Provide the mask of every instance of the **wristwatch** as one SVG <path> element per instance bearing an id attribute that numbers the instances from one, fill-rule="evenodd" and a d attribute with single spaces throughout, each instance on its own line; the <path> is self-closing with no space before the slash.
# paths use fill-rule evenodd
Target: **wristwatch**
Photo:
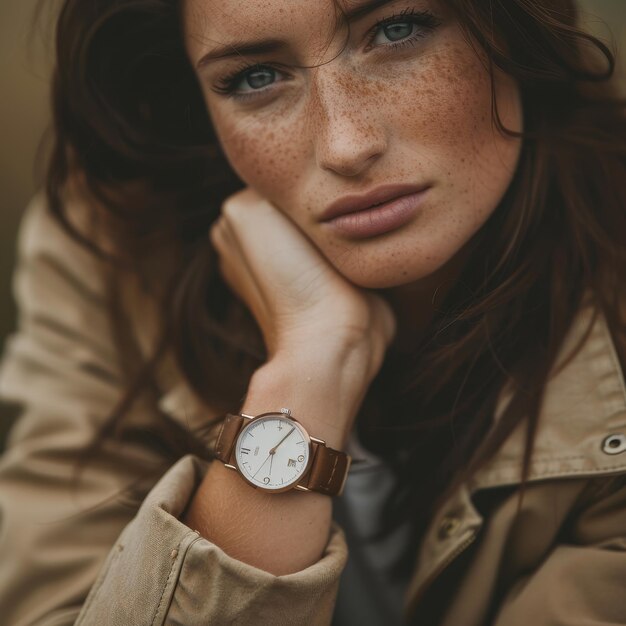
<path id="1" fill-rule="evenodd" d="M 237 471 L 245 481 L 256 488 L 269 493 L 281 493 L 293 489 L 301 491 L 313 491 L 333 496 L 342 494 L 352 459 L 350 455 L 327 446 L 325 441 L 309 435 L 303 425 L 291 415 L 291 409 L 281 407 L 280 412 L 269 412 L 254 416 L 241 413 L 237 415 L 227 412 L 215 444 L 215 456 L 229 468 Z"/>

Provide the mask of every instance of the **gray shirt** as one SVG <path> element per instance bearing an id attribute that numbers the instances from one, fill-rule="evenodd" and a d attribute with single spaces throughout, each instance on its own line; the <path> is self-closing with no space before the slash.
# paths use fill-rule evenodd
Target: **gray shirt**
<path id="1" fill-rule="evenodd" d="M 341 575 L 336 605 L 331 626 L 392 626 L 402 624 L 401 618 L 404 596 L 408 581 L 393 583 L 387 574 L 388 568 L 404 549 L 408 542 L 410 527 L 406 524 L 396 530 L 382 542 L 365 542 L 363 538 L 372 532 L 385 498 L 393 485 L 394 477 L 392 471 L 380 458 L 364 448 L 358 439 L 355 427 L 348 441 L 346 450 L 353 460 L 342 495 L 333 500 L 333 517 L 345 530 L 349 551 L 347 564 Z"/>

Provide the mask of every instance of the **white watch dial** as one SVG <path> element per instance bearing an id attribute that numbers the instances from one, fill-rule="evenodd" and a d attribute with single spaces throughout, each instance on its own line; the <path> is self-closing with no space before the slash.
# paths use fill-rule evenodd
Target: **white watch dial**
<path id="1" fill-rule="evenodd" d="M 247 480 L 254 485 L 269 490 L 281 490 L 299 481 L 307 468 L 310 454 L 310 440 L 302 428 L 293 420 L 276 415 L 253 420 L 250 424 L 244 427 L 238 437 L 235 447 L 235 456 L 238 467 Z"/>

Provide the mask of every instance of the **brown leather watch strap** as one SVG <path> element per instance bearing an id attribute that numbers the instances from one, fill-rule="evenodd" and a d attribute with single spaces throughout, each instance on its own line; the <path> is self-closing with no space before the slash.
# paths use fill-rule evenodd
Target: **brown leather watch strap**
<path id="1" fill-rule="evenodd" d="M 312 451 L 313 457 L 311 468 L 299 484 L 309 490 L 323 493 L 330 496 L 341 495 L 351 462 L 351 457 L 344 452 L 329 448 L 325 445 L 312 440 Z M 244 422 L 247 418 L 242 415 L 227 413 L 224 419 L 215 444 L 215 457 L 225 463 L 229 463 L 235 442 Z"/>
<path id="2" fill-rule="evenodd" d="M 341 495 L 350 465 L 351 461 L 351 457 L 344 452 L 333 449 L 321 444 L 314 443 L 317 447 L 312 466 L 308 476 L 308 481 L 304 486 L 310 490 L 324 493 L 328 495 Z"/>
<path id="3" fill-rule="evenodd" d="M 225 417 L 217 439 L 215 445 L 215 457 L 225 463 L 229 462 L 233 447 L 237 436 L 241 428 L 244 416 L 227 413 Z"/>

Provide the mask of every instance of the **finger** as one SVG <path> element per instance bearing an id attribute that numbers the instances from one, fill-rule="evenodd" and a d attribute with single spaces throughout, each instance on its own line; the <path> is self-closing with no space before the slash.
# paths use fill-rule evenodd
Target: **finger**
<path id="1" fill-rule="evenodd" d="M 224 219 L 233 230 L 241 245 L 256 252 L 266 246 L 259 246 L 259 242 L 273 241 L 281 245 L 273 251 L 278 254 L 285 246 L 294 241 L 300 243 L 305 235 L 295 223 L 281 211 L 264 198 L 254 192 L 247 195 L 236 195 L 225 202 L 222 211 Z"/>
<path id="2" fill-rule="evenodd" d="M 251 269 L 246 257 L 246 251 L 241 249 L 233 230 L 228 224 L 226 220 L 220 218 L 212 227 L 210 231 L 210 239 L 218 253 L 219 270 L 226 282 L 237 296 L 251 311 L 263 329 L 271 313 L 270 306 Z"/>
<path id="3" fill-rule="evenodd" d="M 228 259 L 234 263 L 238 264 L 243 286 L 250 294 L 256 300 L 261 302 L 266 312 L 271 310 L 269 301 L 265 294 L 265 289 L 271 289 L 272 285 L 264 285 L 261 277 L 255 270 L 255 263 L 251 262 L 250 257 L 251 250 L 242 245 L 238 232 L 225 217 L 223 225 L 223 237 L 229 247 Z"/>

